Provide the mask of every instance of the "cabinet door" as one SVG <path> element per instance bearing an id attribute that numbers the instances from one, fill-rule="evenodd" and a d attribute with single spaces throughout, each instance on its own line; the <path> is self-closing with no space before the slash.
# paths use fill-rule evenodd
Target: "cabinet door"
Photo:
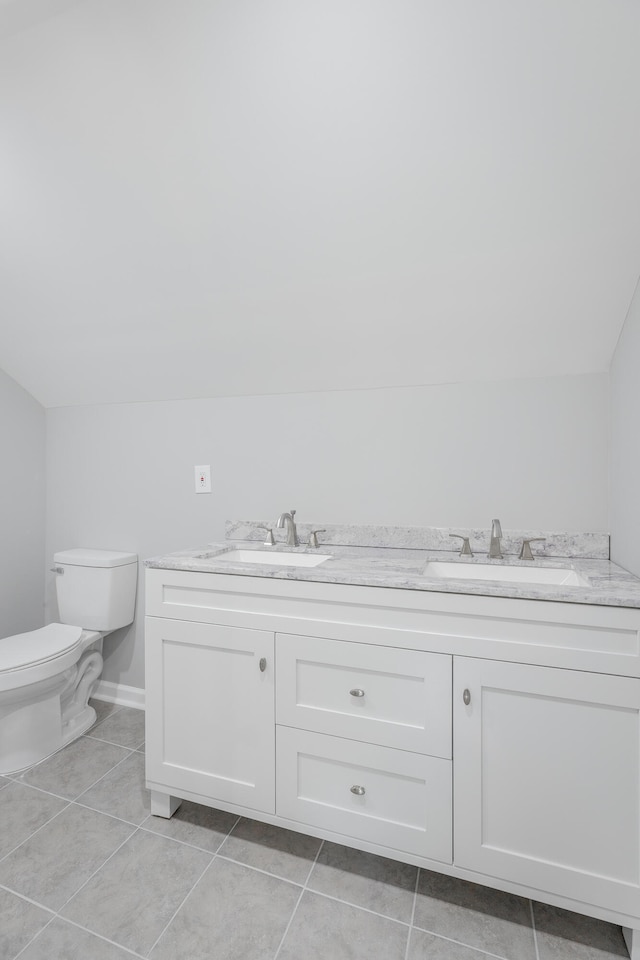
<path id="1" fill-rule="evenodd" d="M 146 618 L 146 637 L 147 780 L 169 787 L 179 794 L 179 789 L 273 814 L 275 808 L 274 761 L 275 749 L 274 712 L 274 634 L 264 631 L 156 618 Z"/>
<path id="2" fill-rule="evenodd" d="M 457 865 L 580 901 L 640 916 L 639 836 L 640 800 L 640 680 L 458 657 L 454 661 L 454 861 Z"/>

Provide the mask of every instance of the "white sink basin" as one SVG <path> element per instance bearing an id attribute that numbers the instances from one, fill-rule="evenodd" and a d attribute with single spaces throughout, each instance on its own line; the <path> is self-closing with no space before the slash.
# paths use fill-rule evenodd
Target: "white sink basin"
<path id="1" fill-rule="evenodd" d="M 234 549 L 214 557 L 215 561 L 238 563 L 261 564 L 275 566 L 316 567 L 332 557 L 330 555 L 254 550 Z"/>
<path id="2" fill-rule="evenodd" d="M 541 584 L 590 587 L 590 583 L 573 570 L 550 567 L 526 567 L 497 564 L 465 563 L 431 561 L 426 564 L 422 575 L 434 578 L 465 580 L 488 580 L 500 582 L 511 582 L 527 584 Z"/>

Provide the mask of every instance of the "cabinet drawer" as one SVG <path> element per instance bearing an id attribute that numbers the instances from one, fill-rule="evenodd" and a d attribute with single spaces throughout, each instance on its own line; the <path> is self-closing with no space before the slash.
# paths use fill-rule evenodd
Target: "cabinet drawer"
<path id="1" fill-rule="evenodd" d="M 279 726 L 276 733 L 277 768 L 276 779 L 276 812 L 280 816 L 359 839 L 447 863 L 452 863 L 452 833 L 451 820 L 452 778 L 450 761 Z"/>
<path id="2" fill-rule="evenodd" d="M 276 634 L 277 722 L 281 724 L 444 758 L 451 759 L 451 696 L 452 658 L 447 655 L 316 638 Z"/>

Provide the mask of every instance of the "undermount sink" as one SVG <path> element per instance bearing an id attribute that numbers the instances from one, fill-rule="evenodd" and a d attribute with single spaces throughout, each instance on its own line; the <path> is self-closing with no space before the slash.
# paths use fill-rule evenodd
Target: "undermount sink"
<path id="1" fill-rule="evenodd" d="M 439 561 L 429 561 L 423 570 L 423 575 L 435 578 L 463 580 L 475 580 L 537 584 L 590 587 L 590 583 L 573 570 L 563 568 L 510 566 L 502 564 L 462 563 Z"/>
<path id="2" fill-rule="evenodd" d="M 261 564 L 275 566 L 315 567 L 332 558 L 330 555 L 297 553 L 291 552 L 274 552 L 263 550 L 252 550 L 234 549 L 224 553 L 220 554 L 215 557 L 216 562 L 223 562 Z"/>

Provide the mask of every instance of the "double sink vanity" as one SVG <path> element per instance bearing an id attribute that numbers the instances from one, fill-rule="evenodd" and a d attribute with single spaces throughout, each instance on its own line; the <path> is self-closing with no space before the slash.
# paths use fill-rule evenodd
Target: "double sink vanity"
<path id="1" fill-rule="evenodd" d="M 378 527 L 297 527 L 290 512 L 285 531 L 288 542 L 271 543 L 274 533 L 255 521 L 228 523 L 227 541 L 146 561 L 146 651 L 147 779 L 154 815 L 169 817 L 184 798 L 621 924 L 633 959 L 640 957 L 640 890 L 640 580 L 610 562 L 607 535 L 492 531 Z"/>

